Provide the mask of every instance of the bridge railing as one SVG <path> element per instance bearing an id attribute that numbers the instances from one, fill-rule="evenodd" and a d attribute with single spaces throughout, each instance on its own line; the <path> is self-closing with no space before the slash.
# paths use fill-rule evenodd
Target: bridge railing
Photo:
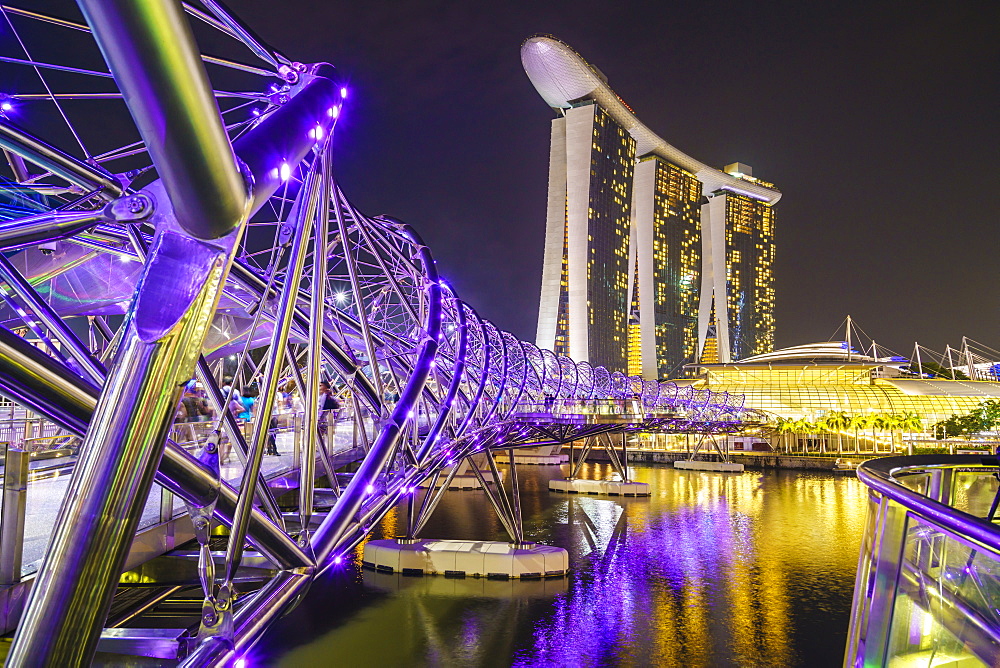
<path id="1" fill-rule="evenodd" d="M 741 407 L 729 404 L 726 397 L 710 393 L 706 390 L 700 390 L 693 400 L 682 401 L 674 400 L 670 401 L 650 400 L 646 397 L 594 399 L 566 399 L 552 398 L 540 401 L 520 402 L 509 411 L 510 415 L 525 414 L 539 414 L 556 416 L 567 415 L 618 415 L 641 416 L 650 418 L 672 416 L 698 421 L 739 420 L 748 412 Z"/>
<path id="2" fill-rule="evenodd" d="M 535 402 L 523 402 L 514 407 L 511 414 L 539 414 L 556 416 L 567 415 L 639 415 L 644 413 L 642 402 L 638 399 L 552 399 Z"/>
<path id="3" fill-rule="evenodd" d="M 921 456 L 884 458 L 867 462 L 858 467 L 858 476 L 870 489 L 868 516 L 860 556 L 845 665 L 939 665 L 994 666 L 1000 650 L 1000 530 L 994 522 L 1000 494 L 998 461 L 993 457 L 965 456 Z"/>
<path id="4" fill-rule="evenodd" d="M 37 570 L 55 523 L 56 513 L 65 495 L 80 439 L 51 422 L 21 410 L 15 417 L 0 420 L 0 433 L 6 437 L 0 441 L 0 485 L 3 489 L 3 499 L 0 503 L 0 587 L 17 583 Z M 302 458 L 304 429 L 304 412 L 292 410 L 278 414 L 273 432 L 279 456 L 266 458 L 261 471 L 267 480 L 297 471 Z M 187 512 L 181 499 L 162 487 L 155 486 L 146 502 L 138 527 L 140 531 L 173 519 Z M 325 416 L 327 453 L 331 457 L 349 450 L 358 443 L 353 411 L 347 406 L 336 416 Z M 198 452 L 217 426 L 211 421 L 177 421 L 171 427 L 168 438 L 192 453 Z M 222 480 L 238 487 L 245 473 L 245 459 L 224 435 L 219 445 Z M 253 424 L 248 420 L 240 420 L 239 424 L 245 438 L 250 438 Z M 372 433 L 371 418 L 365 418 L 366 429 Z M 10 631 L 0 622 L 0 632 Z"/>

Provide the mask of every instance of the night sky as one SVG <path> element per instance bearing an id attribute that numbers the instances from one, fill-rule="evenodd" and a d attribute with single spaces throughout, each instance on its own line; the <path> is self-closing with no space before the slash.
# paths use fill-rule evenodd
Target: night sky
<path id="1" fill-rule="evenodd" d="M 777 207 L 777 345 L 784 346 L 830 339 L 847 313 L 880 343 L 908 356 L 914 340 L 933 348 L 959 344 L 962 334 L 1000 349 L 1000 232 L 998 228 L 1000 152 L 1000 4 L 994 0 L 941 2 L 575 2 L 560 3 L 330 2 L 326 0 L 240 0 L 229 5 L 267 41 L 294 60 L 332 62 L 351 83 L 349 106 L 338 127 L 336 169 L 345 193 L 367 214 L 390 214 L 414 225 L 430 245 L 441 272 L 479 312 L 523 339 L 534 340 L 542 264 L 550 111 L 535 91 L 519 63 L 520 42 L 534 33 L 549 33 L 568 43 L 608 76 L 610 85 L 651 129 L 695 158 L 719 167 L 736 160 L 752 165 L 755 176 L 773 182 L 785 194 Z"/>

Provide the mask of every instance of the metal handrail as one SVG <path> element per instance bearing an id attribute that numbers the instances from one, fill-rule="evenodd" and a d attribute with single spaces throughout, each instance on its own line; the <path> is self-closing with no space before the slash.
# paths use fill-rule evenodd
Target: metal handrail
<path id="1" fill-rule="evenodd" d="M 919 455 L 902 457 L 887 457 L 866 461 L 857 467 L 857 476 L 865 484 L 914 513 L 949 531 L 973 540 L 1000 553 L 1000 527 L 984 519 L 960 510 L 904 486 L 895 479 L 902 474 L 912 474 L 959 467 L 999 467 L 1000 461 L 997 457 L 985 457 L 974 455 Z"/>

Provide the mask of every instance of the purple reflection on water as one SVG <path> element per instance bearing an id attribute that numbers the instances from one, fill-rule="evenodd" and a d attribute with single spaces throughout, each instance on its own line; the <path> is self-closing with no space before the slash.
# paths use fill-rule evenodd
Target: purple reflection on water
<path id="1" fill-rule="evenodd" d="M 654 485 L 653 497 L 640 499 L 556 495 L 548 491 L 548 479 L 563 473 L 526 467 L 518 471 L 526 533 L 537 540 L 569 549 L 571 576 L 524 582 L 432 577 L 417 578 L 338 568 L 340 582 L 318 583 L 308 599 L 261 643 L 261 653 L 286 658 L 282 663 L 254 659 L 257 665 L 320 665 L 348 645 L 355 665 L 500 665 L 537 666 L 664 665 L 750 665 L 757 666 L 832 665 L 842 658 L 866 499 L 864 488 L 856 479 L 801 473 L 704 474 L 635 466 L 636 480 Z M 425 537 L 504 541 L 505 531 L 482 493 L 448 492 L 422 533 Z M 374 539 L 396 536 L 406 508 L 402 506 L 372 534 Z M 604 478 L 613 474 L 609 464 L 585 464 L 584 477 Z M 385 643 L 386 629 L 393 629 L 393 642 Z M 345 609 L 334 614 L 331 599 Z"/>
<path id="2" fill-rule="evenodd" d="M 602 553 L 596 550 L 589 555 L 590 565 L 578 569 L 569 592 L 556 598 L 550 618 L 534 626 L 533 647 L 518 653 L 514 665 L 525 666 L 543 664 L 568 665 L 619 663 L 635 650 L 634 644 L 655 637 L 650 615 L 666 603 L 669 607 L 700 605 L 686 600 L 694 596 L 698 599 L 710 599 L 718 595 L 713 578 L 732 567 L 730 563 L 750 547 L 749 520 L 734 513 L 723 498 L 709 498 L 701 505 L 676 508 L 672 513 L 643 517 L 643 522 L 630 522 L 628 510 L 620 510 L 610 539 Z M 590 517 L 595 524 L 609 521 L 610 517 Z M 635 659 L 649 655 L 643 650 Z"/>

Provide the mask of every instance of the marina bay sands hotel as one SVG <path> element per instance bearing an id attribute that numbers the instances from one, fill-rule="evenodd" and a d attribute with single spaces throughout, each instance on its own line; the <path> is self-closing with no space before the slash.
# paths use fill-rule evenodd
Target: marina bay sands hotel
<path id="1" fill-rule="evenodd" d="M 736 162 L 719 171 L 679 151 L 642 124 L 625 102 L 610 88 L 604 75 L 566 44 L 549 36 L 534 36 L 523 43 L 520 55 L 527 75 L 545 102 L 559 115 L 552 121 L 544 262 L 536 345 L 581 360 L 654 380 L 680 376 L 684 364 L 702 361 L 727 362 L 774 350 L 773 206 L 782 195 L 772 185 L 753 177 L 749 167 Z"/>

